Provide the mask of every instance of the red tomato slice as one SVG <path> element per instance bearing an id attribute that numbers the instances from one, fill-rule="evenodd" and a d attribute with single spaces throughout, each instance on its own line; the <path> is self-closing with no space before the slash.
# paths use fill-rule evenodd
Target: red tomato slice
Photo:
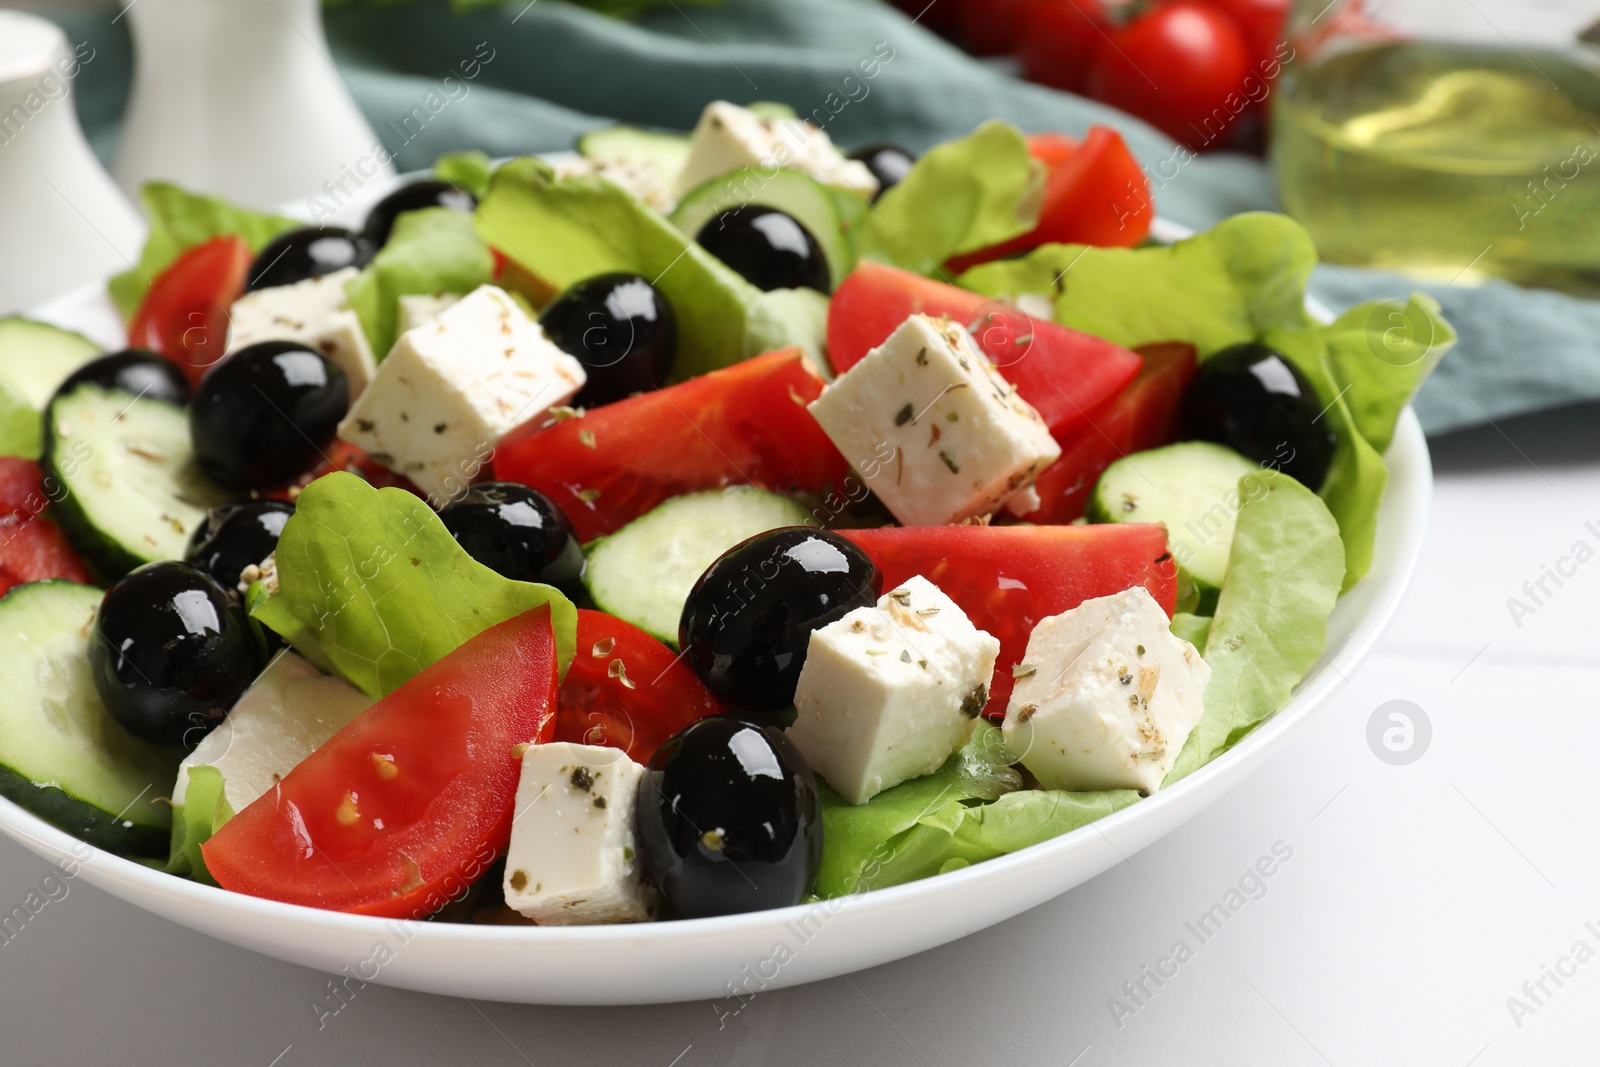
<path id="1" fill-rule="evenodd" d="M 827 338 L 831 363 L 842 375 L 914 313 L 945 316 L 972 329 L 980 346 L 1000 371 L 1037 410 L 1058 438 L 1084 424 L 1088 414 L 1121 392 L 1139 372 L 1142 361 L 1137 354 L 1111 342 L 1048 322 L 1032 319 L 1013 305 L 875 262 L 863 261 L 836 290 L 829 311 Z"/>
<path id="2" fill-rule="evenodd" d="M 61 488 L 52 478 L 47 488 L 40 467 L 31 460 L 15 457 L 0 457 L 0 596 L 16 585 L 47 579 L 58 578 L 83 583 L 91 582 L 91 575 L 86 565 L 53 523 L 41 517 L 51 501 L 51 493 L 59 495 Z"/>
<path id="3" fill-rule="evenodd" d="M 226 352 L 230 306 L 243 294 L 252 255 L 249 245 L 241 236 L 222 236 L 187 250 L 155 279 L 128 327 L 128 346 L 157 352 L 178 363 L 193 384 Z"/>
<path id="4" fill-rule="evenodd" d="M 1282 42 L 1291 0 L 1208 0 L 1211 4 L 1225 12 L 1234 21 L 1245 37 L 1253 65 L 1252 73 L 1270 82 L 1276 73 L 1277 47 Z"/>
<path id="5" fill-rule="evenodd" d="M 1044 505 L 1024 519 L 1037 524 L 1066 524 L 1082 516 L 1096 481 L 1109 465 L 1126 455 L 1164 445 L 1176 440 L 1179 407 L 1184 392 L 1197 367 L 1195 347 L 1181 342 L 1143 346 L 1137 350 L 1146 358 L 1143 371 L 1129 388 L 1090 417 L 1089 424 L 1061 443 L 1062 458 L 1039 475 L 1034 486 Z"/>
<path id="6" fill-rule="evenodd" d="M 665 645 L 641 629 L 601 611 L 578 610 L 577 654 L 560 687 L 554 740 L 619 748 L 636 761 L 645 764 L 665 741 L 696 720 L 725 710 L 690 668 Z"/>
<path id="7" fill-rule="evenodd" d="M 0 525 L 0 595 L 19 585 L 47 579 L 61 579 L 86 584 L 92 581 L 91 573 L 81 558 L 70 546 L 61 532 L 50 520 L 40 517 L 18 525 Z"/>
<path id="8" fill-rule="evenodd" d="M 407 478 L 390 470 L 373 460 L 369 454 L 359 447 L 341 440 L 335 440 L 324 448 L 321 462 L 289 486 L 263 494 L 270 499 L 292 500 L 311 482 L 327 474 L 342 471 L 355 474 L 378 488 L 397 487 L 419 496 L 425 495 Z"/>
<path id="9" fill-rule="evenodd" d="M 999 638 L 1001 647 L 985 715 L 1003 718 L 1013 683 L 1011 667 L 1023 660 L 1030 634 L 1040 620 L 1069 610 L 1088 600 L 1144 585 L 1169 615 L 1176 609 L 1177 568 L 1167 546 L 1166 531 L 1160 524 L 1111 524 L 1079 526 L 942 526 L 839 531 L 867 553 L 882 571 L 885 591 L 917 574 L 932 582 L 961 607 L 975 626 Z"/>
<path id="10" fill-rule="evenodd" d="M 750 483 L 773 491 L 821 490 L 842 485 L 851 468 L 804 407 L 820 395 L 824 384 L 796 348 L 763 355 L 671 387 L 607 405 L 498 447 L 493 463 L 496 478 L 527 484 L 547 494 L 568 513 L 582 542 L 613 532 L 671 497 L 698 490 Z"/>
<path id="11" fill-rule="evenodd" d="M 1004 243 L 953 259 L 946 266 L 956 274 L 983 263 L 1020 254 L 1048 243 L 1085 244 L 1103 247 L 1131 247 L 1145 241 L 1155 214 L 1153 200 L 1146 175 L 1118 132 L 1105 126 L 1093 126 L 1081 144 L 1062 134 L 1040 134 L 1029 138 L 1030 155 L 1049 165 L 1040 220 L 1034 230 Z"/>
<path id="12" fill-rule="evenodd" d="M 421 672 L 353 721 L 287 775 L 275 788 L 239 813 L 202 847 L 207 868 L 223 887 L 254 896 L 323 909 L 387 917 L 424 918 L 466 889 L 508 844 L 520 767 L 519 744 L 547 742 L 553 733 L 557 686 L 557 661 L 549 608 L 541 607 L 485 631 Z"/>

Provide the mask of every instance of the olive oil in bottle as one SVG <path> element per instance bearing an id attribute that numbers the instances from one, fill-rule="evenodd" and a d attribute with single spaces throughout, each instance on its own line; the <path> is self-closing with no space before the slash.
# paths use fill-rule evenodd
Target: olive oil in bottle
<path id="1" fill-rule="evenodd" d="M 1325 259 L 1402 270 L 1431 280 L 1470 281 L 1492 276 L 1592 295 L 1600 291 L 1600 70 L 1571 53 L 1394 41 L 1345 49 L 1286 68 L 1274 105 L 1273 158 L 1284 208 L 1307 228 Z"/>

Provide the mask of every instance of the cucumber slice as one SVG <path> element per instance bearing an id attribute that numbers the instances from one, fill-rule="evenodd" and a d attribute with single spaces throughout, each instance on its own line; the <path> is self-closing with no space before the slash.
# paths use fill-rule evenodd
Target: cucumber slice
<path id="1" fill-rule="evenodd" d="M 0 455 L 38 459 L 42 445 L 42 411 L 61 383 L 75 370 L 101 353 L 100 347 L 81 335 L 49 324 L 13 316 L 0 319 Z"/>
<path id="2" fill-rule="evenodd" d="M 752 536 L 775 528 L 816 524 L 810 513 L 794 500 L 751 487 L 745 486 L 687 494 L 667 501 L 619 531 L 590 544 L 584 582 L 599 609 L 635 625 L 675 648 L 684 602 L 696 581 L 724 552 Z"/>
<path id="3" fill-rule="evenodd" d="M 602 164 L 648 165 L 654 167 L 662 177 L 666 187 L 672 188 L 689 155 L 690 143 L 688 136 L 653 131 L 635 127 L 619 125 L 589 132 L 579 138 L 577 148 L 580 154 Z"/>
<path id="4" fill-rule="evenodd" d="M 795 170 L 781 169 L 774 174 L 755 167 L 745 168 L 710 179 L 685 194 L 668 219 L 682 233 L 693 239 L 719 213 L 746 205 L 759 205 L 783 211 L 793 217 L 817 239 L 828 261 L 832 283 L 836 287 L 855 265 L 855 255 L 840 208 L 841 196 L 808 175 Z"/>
<path id="5" fill-rule="evenodd" d="M 98 588 L 53 579 L 16 587 L 0 600 L 0 688 L 7 696 L 0 704 L 0 794 L 91 844 L 111 851 L 161 857 L 169 852 L 170 808 L 156 799 L 169 796 L 182 752 L 160 749 L 133 738 L 108 714 L 96 691 L 87 654 L 87 640 L 104 594 Z"/>
<path id="6" fill-rule="evenodd" d="M 107 577 L 115 579 L 148 562 L 183 558 L 190 535 L 210 508 L 228 498 L 202 475 L 193 458 L 187 414 L 183 408 L 86 383 L 54 401 L 48 414 L 49 436 L 46 449 L 50 470 L 67 492 L 51 511 L 73 546 Z"/>
<path id="7" fill-rule="evenodd" d="M 1087 512 L 1092 522 L 1160 522 L 1166 526 L 1172 551 L 1184 570 L 1203 591 L 1220 589 L 1225 576 L 1241 499 L 1238 483 L 1249 474 L 1267 477 L 1274 474 L 1228 448 L 1211 442 L 1188 441 L 1124 457 L 1107 468 L 1096 483 Z"/>

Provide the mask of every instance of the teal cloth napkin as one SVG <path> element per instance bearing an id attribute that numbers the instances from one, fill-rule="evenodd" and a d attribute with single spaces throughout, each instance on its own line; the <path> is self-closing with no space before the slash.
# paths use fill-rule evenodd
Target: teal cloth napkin
<path id="1" fill-rule="evenodd" d="M 1260 161 L 1221 153 L 1187 160 L 1165 136 L 1139 121 L 1097 103 L 1023 82 L 1000 64 L 975 60 L 879 0 L 728 0 L 716 7 L 669 4 L 627 23 L 557 0 L 534 0 L 457 15 L 440 0 L 373 6 L 358 1 L 327 8 L 326 23 L 333 54 L 370 122 L 395 152 L 401 169 L 423 169 L 441 152 L 477 148 L 498 156 L 566 148 L 585 130 L 619 121 L 677 129 L 691 128 L 707 100 L 770 100 L 831 116 L 826 129 L 843 146 L 888 140 L 918 151 L 998 116 L 1031 131 L 1081 132 L 1093 123 L 1113 123 L 1158 180 L 1155 202 L 1163 216 L 1199 229 L 1238 211 L 1275 208 L 1271 173 Z M 1313 281 L 1314 293 L 1336 310 L 1370 299 L 1400 298 L 1419 288 L 1438 299 L 1462 340 L 1415 402 L 1425 429 L 1438 433 L 1600 396 L 1600 303 L 1495 282 L 1479 287 L 1424 285 L 1399 276 L 1347 267 L 1322 267 Z M 87 132 L 103 158 L 111 153 L 132 67 L 125 25 L 115 7 L 58 18 L 76 40 L 89 40 L 100 52 L 79 77 L 78 107 Z M 493 50 L 473 81 L 459 80 L 460 63 L 484 52 Z M 878 75 L 864 80 L 858 63 L 877 57 Z"/>

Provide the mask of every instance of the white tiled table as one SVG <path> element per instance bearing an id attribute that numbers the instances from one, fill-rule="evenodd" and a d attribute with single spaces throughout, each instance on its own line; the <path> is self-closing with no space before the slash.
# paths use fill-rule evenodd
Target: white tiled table
<path id="1" fill-rule="evenodd" d="M 1600 552 L 1600 423 L 1593 408 L 1473 432 L 1436 445 L 1439 479 L 1429 550 L 1412 594 L 1382 649 L 1281 755 L 1211 810 L 1127 863 L 1048 905 L 946 948 L 845 979 L 757 997 L 736 1017 L 705 1003 L 626 1009 L 548 1009 L 446 1000 L 369 986 L 317 1028 L 326 976 L 249 954 L 151 917 L 78 882 L 0 951 L 0 1063 L 10 1065 L 373 1064 L 886 1065 L 1067 1064 L 1476 1067 L 1595 1064 L 1600 957 L 1560 965 L 1572 974 L 1516 1021 L 1506 1003 L 1582 941 L 1600 954 L 1600 859 L 1594 798 L 1600 730 L 1600 557 L 1585 564 L 1517 628 L 1505 602 L 1582 540 Z M 1432 747 L 1411 766 L 1386 765 L 1367 748 L 1366 723 L 1380 703 L 1414 701 L 1433 723 Z M 1202 944 L 1189 928 L 1277 843 L 1294 851 L 1253 899 Z M 44 862 L 8 842 L 0 845 L 0 905 L 20 900 L 46 871 Z M 1139 1005 L 1121 990 L 1183 939 L 1193 954 Z M 1137 1009 L 1114 1023 L 1110 997 Z"/>

